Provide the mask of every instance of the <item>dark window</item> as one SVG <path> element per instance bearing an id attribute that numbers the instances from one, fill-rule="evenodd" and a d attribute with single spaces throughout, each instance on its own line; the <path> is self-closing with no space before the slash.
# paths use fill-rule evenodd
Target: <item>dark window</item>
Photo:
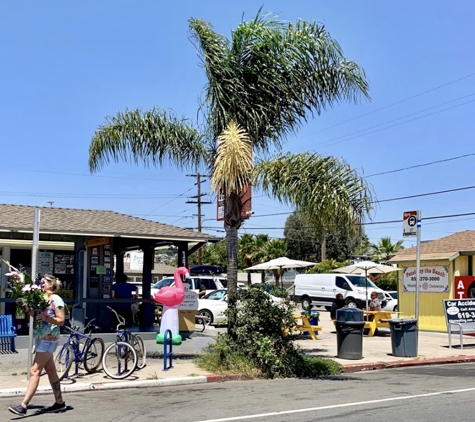
<path id="1" fill-rule="evenodd" d="M 342 277 L 337 276 L 336 279 L 336 286 L 342 289 L 347 290 L 352 290 L 348 284 L 348 282 Z"/>

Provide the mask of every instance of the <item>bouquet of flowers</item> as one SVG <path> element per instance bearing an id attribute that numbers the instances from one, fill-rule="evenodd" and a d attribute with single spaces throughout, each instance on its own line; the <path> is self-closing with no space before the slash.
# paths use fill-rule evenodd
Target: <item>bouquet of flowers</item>
<path id="1" fill-rule="evenodd" d="M 37 279 L 35 283 L 31 278 L 30 275 L 17 269 L 9 264 L 9 262 L 4 261 L 10 268 L 10 272 L 5 275 L 10 277 L 10 291 L 13 298 L 16 299 L 16 307 L 15 318 L 20 319 L 25 318 L 25 307 L 35 311 L 36 312 L 34 320 L 36 326 L 36 319 L 37 313 L 45 310 L 49 305 L 48 297 L 43 291 Z"/>

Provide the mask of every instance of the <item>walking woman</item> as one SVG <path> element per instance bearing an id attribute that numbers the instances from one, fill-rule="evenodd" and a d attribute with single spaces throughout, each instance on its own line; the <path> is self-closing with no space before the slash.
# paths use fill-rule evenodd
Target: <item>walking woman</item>
<path id="1" fill-rule="evenodd" d="M 38 315 L 37 319 L 42 321 L 41 328 L 34 330 L 35 345 L 36 353 L 34 361 L 30 370 L 30 377 L 25 396 L 21 404 L 13 407 L 8 408 L 10 412 L 20 416 L 26 416 L 28 405 L 35 394 L 40 380 L 40 376 L 43 369 L 46 371 L 52 388 L 55 399 L 54 405 L 43 410 L 43 412 L 57 412 L 66 410 L 66 405 L 62 397 L 59 378 L 56 369 L 54 361 L 53 354 L 57 348 L 60 336 L 60 328 L 64 323 L 65 318 L 64 301 L 55 293 L 60 289 L 61 283 L 58 279 L 51 275 L 43 275 L 41 282 L 42 290 L 47 294 L 49 305 L 47 309 Z M 27 313 L 29 317 L 33 315 L 33 310 L 28 309 Z"/>

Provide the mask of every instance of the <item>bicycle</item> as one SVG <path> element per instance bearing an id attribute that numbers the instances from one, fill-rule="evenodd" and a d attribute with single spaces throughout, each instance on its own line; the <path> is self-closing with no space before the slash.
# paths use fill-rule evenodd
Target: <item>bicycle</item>
<path id="1" fill-rule="evenodd" d="M 79 367 L 82 364 L 87 373 L 92 373 L 98 370 L 101 363 L 105 347 L 103 339 L 98 337 L 92 338 L 92 333 L 101 330 L 98 326 L 92 325 L 93 319 L 85 326 L 83 334 L 78 327 L 64 327 L 65 331 L 69 332 L 69 336 L 67 340 L 55 356 L 54 360 L 60 381 L 65 378 L 69 378 L 69 372 L 73 363 L 73 361 L 76 365 L 74 375 L 77 376 Z"/>
<path id="2" fill-rule="evenodd" d="M 125 326 L 125 319 L 109 306 L 107 306 L 116 316 L 118 323 L 116 327 L 116 338 L 115 342 L 108 346 L 103 356 L 102 365 L 105 373 L 110 377 L 114 379 L 123 379 L 129 376 L 137 369 L 142 369 L 146 364 L 146 351 L 143 339 L 140 335 L 134 334 L 122 327 Z"/>

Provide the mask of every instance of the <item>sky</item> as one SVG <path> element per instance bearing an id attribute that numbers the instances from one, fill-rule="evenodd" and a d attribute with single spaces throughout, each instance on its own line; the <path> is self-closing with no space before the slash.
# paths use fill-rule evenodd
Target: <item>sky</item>
<path id="1" fill-rule="evenodd" d="M 436 239 L 462 230 L 475 230 L 474 188 L 475 78 L 475 4 L 472 0 L 445 1 L 433 0 L 386 2 L 374 0 L 349 1 L 337 0 L 267 1 L 263 3 L 249 0 L 234 2 L 215 0 L 165 2 L 161 1 L 85 0 L 80 2 L 15 0 L 0 2 L 0 137 L 2 164 L 1 203 L 41 206 L 45 201 L 54 201 L 53 207 L 109 210 L 187 228 L 197 228 L 197 206 L 188 203 L 197 192 L 196 180 L 168 163 L 160 168 L 124 163 L 110 163 L 92 175 L 88 167 L 88 149 L 96 128 L 105 122 L 105 117 L 127 109 L 161 107 L 196 121 L 200 99 L 206 80 L 196 49 L 188 37 L 188 19 L 199 18 L 209 21 L 216 31 L 228 37 L 241 20 L 251 19 L 262 5 L 264 11 L 273 11 L 282 20 L 294 22 L 298 19 L 321 22 L 342 47 L 346 58 L 353 60 L 365 70 L 370 86 L 371 101 L 364 100 L 357 104 L 339 104 L 304 124 L 298 133 L 285 141 L 283 150 L 296 153 L 308 151 L 340 158 L 365 177 L 378 201 L 364 229 L 373 244 L 384 236 L 390 236 L 393 241 L 402 240 L 407 248 L 415 244 L 415 238 L 402 237 L 402 216 L 404 211 L 420 210 L 422 215 L 422 241 Z M 273 238 L 283 237 L 284 222 L 293 209 L 254 191 L 252 203 L 253 216 L 240 228 L 240 233 L 266 233 Z M 215 197 L 206 181 L 200 189 L 210 195 L 202 198 L 214 204 L 203 206 L 202 231 L 224 237 L 223 224 L 216 221 Z M 438 195 L 433 192 L 456 190 Z"/>

